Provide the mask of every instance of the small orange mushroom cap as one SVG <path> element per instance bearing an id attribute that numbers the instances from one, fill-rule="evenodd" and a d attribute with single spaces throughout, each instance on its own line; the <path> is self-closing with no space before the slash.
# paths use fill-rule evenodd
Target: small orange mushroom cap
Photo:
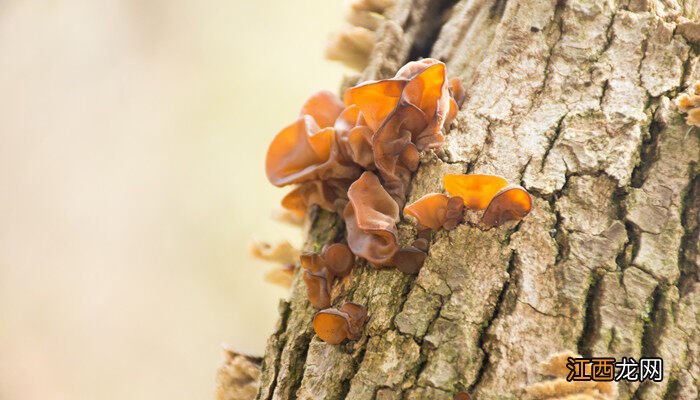
<path id="1" fill-rule="evenodd" d="M 335 277 L 343 277 L 349 274 L 355 263 L 355 256 L 347 245 L 342 243 L 334 243 L 323 248 L 322 257 L 329 272 Z"/>
<path id="2" fill-rule="evenodd" d="M 344 101 L 346 105 L 354 104 L 358 106 L 368 126 L 375 132 L 380 128 L 387 118 L 397 107 L 401 99 L 404 88 L 408 81 L 405 79 L 390 79 L 379 81 L 370 81 L 351 88 L 346 91 L 344 97 Z"/>
<path id="3" fill-rule="evenodd" d="M 460 174 L 448 174 L 443 177 L 443 186 L 448 193 L 453 196 L 458 196 L 462 198 L 466 208 L 473 210 L 482 210 L 487 208 L 496 194 L 503 188 L 507 186 L 508 182 L 502 177 L 491 175 L 470 174 L 466 175 Z"/>
<path id="4" fill-rule="evenodd" d="M 422 197 L 404 208 L 404 213 L 412 216 L 417 219 L 419 232 L 426 229 L 438 230 L 443 229 L 449 230 L 453 229 L 462 221 L 464 204 L 460 197 L 452 197 L 439 193 L 430 193 Z"/>
<path id="5" fill-rule="evenodd" d="M 429 193 L 404 208 L 404 213 L 412 216 L 416 218 L 419 225 L 419 229 L 426 227 L 435 230 L 441 229 L 446 220 L 447 206 L 449 199 L 446 195 L 439 193 Z"/>
<path id="6" fill-rule="evenodd" d="M 308 298 L 313 307 L 317 309 L 323 309 L 330 306 L 330 298 L 329 289 L 326 276 L 325 271 L 316 273 L 308 270 L 304 270 L 303 279 L 306 285 Z"/>
<path id="7" fill-rule="evenodd" d="M 405 101 L 415 106 L 424 113 L 427 126 L 419 132 L 414 132 L 414 142 L 420 150 L 438 146 L 443 140 L 442 130 L 450 107 L 450 95 L 448 89 L 449 85 L 446 79 L 446 71 L 445 64 L 435 59 L 428 58 L 418 61 L 410 62 L 400 69 L 395 76 L 410 79 L 404 91 Z"/>
<path id="8" fill-rule="evenodd" d="M 342 343 L 345 339 L 358 340 L 361 336 L 362 331 L 367 320 L 367 312 L 365 307 L 356 303 L 348 302 L 343 304 L 339 310 L 330 308 L 319 311 L 314 315 L 313 324 L 314 330 L 321 340 L 325 342 L 333 345 Z"/>
<path id="9" fill-rule="evenodd" d="M 302 253 L 299 258 L 301 266 L 305 269 L 313 273 L 318 273 L 327 267 L 327 266 L 322 256 L 316 253 L 310 252 Z"/>
<path id="10" fill-rule="evenodd" d="M 362 174 L 360 178 L 351 185 L 348 191 L 349 202 L 345 208 L 343 215 L 345 221 L 348 245 L 354 254 L 366 259 L 375 266 L 386 266 L 391 265 L 391 260 L 394 254 L 399 248 L 397 234 L 396 223 L 399 219 L 399 209 L 397 204 L 384 188 L 377 177 L 371 172 L 367 171 Z"/>
<path id="11" fill-rule="evenodd" d="M 329 344 L 335 345 L 341 343 L 349 337 L 348 327 L 349 328 L 348 314 L 332 309 L 325 309 L 316 313 L 313 319 L 313 327 L 315 332 L 319 337 L 320 339 Z"/>
<path id="12" fill-rule="evenodd" d="M 532 199 L 528 192 L 523 188 L 519 186 L 510 186 L 503 189 L 496 194 L 484 213 L 481 220 L 484 225 L 491 227 L 496 227 L 501 225 L 508 221 L 519 220 L 523 218 L 530 212 L 532 205 Z"/>

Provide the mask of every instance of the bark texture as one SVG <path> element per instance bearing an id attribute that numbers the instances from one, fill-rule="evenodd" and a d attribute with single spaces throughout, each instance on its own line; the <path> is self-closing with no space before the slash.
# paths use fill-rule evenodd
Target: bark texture
<path id="1" fill-rule="evenodd" d="M 700 134 L 687 126 L 671 100 L 699 77 L 700 0 L 402 0 L 384 24 L 363 79 L 387 78 L 409 59 L 430 55 L 446 62 L 450 76 L 462 77 L 469 95 L 445 141 L 446 157 L 425 156 L 411 186 L 409 201 L 440 188 L 444 173 L 485 173 L 501 175 L 527 188 L 535 198 L 533 211 L 522 223 L 485 231 L 467 223 L 450 232 L 439 232 L 434 238 L 427 261 L 417 278 L 396 271 L 357 266 L 350 286 L 335 294 L 334 305 L 350 300 L 367 306 L 371 319 L 360 341 L 340 346 L 328 346 L 315 337 L 310 323 L 314 312 L 307 300 L 303 281 L 296 277 L 290 300 L 280 303 L 280 319 L 263 359 L 259 399 L 451 399 L 457 391 L 468 389 L 476 399 L 520 399 L 526 386 L 540 380 L 536 366 L 553 353 L 569 350 L 591 356 L 664 357 L 663 383 L 621 384 L 620 399 L 697 399 L 700 395 L 700 285 L 699 278 Z M 342 222 L 333 215 L 316 210 L 311 213 L 307 250 L 316 250 L 343 234 Z M 415 234 L 411 225 L 398 226 L 405 245 Z"/>

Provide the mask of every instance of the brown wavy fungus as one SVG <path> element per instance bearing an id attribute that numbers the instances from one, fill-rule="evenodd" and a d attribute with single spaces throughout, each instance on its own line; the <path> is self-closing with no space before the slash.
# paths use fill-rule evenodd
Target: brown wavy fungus
<path id="1" fill-rule="evenodd" d="M 337 279 L 341 279 L 350 274 L 351 270 L 355 263 L 355 256 L 347 245 L 340 243 L 334 243 L 324 247 L 320 254 L 312 253 L 305 253 L 300 256 L 300 263 L 303 269 L 303 279 L 306 285 L 308 298 L 313 307 L 317 309 L 323 309 L 330 306 L 330 289 Z"/>
<path id="2" fill-rule="evenodd" d="M 456 395 L 455 394 L 454 400 L 470 400 L 472 399 L 470 395 L 466 392 L 461 392 Z"/>
<path id="3" fill-rule="evenodd" d="M 338 281 L 350 276 L 356 256 L 365 259 L 374 267 L 395 267 L 401 271 L 413 274 L 418 272 L 427 255 L 431 232 L 426 229 L 412 245 L 400 248 L 397 227 L 410 181 L 420 162 L 420 153 L 441 148 L 445 132 L 456 115 L 465 95 L 459 79 L 447 80 L 445 64 L 432 58 L 407 63 L 393 78 L 362 83 L 347 90 L 341 98 L 328 91 L 321 91 L 310 97 L 303 106 L 297 120 L 280 131 L 269 146 L 265 163 L 266 175 L 274 186 L 294 186 L 280 204 L 295 218 L 303 219 L 312 205 L 340 214 L 346 224 L 345 243 L 336 243 L 325 247 L 319 254 L 307 253 L 300 256 L 309 302 L 319 311 L 314 319 L 314 327 L 321 338 L 328 343 L 338 343 L 358 336 L 356 330 L 367 317 L 358 318 L 357 306 L 350 305 L 339 311 L 329 309 L 332 302 L 331 293 Z M 461 201 L 447 199 L 441 211 L 421 211 L 433 218 L 426 226 L 437 229 L 438 225 L 450 229 L 461 221 L 463 205 Z"/>
<path id="4" fill-rule="evenodd" d="M 532 207 L 532 199 L 528 192 L 522 187 L 515 185 L 509 185 L 505 179 L 499 176 L 471 174 L 464 175 L 448 174 L 443 177 L 443 184 L 446 190 L 452 197 L 439 193 L 430 193 L 405 207 L 404 212 L 417 220 L 417 230 L 422 231 L 428 229 L 435 230 L 444 229 L 448 230 L 453 229 L 462 221 L 465 209 L 478 211 L 485 210 L 481 217 L 481 224 L 488 228 L 497 227 L 507 222 L 520 220 L 528 214 Z"/>
<path id="5" fill-rule="evenodd" d="M 314 315 L 313 324 L 314 331 L 319 337 L 323 341 L 330 344 L 339 344 L 346 340 L 356 340 L 360 339 L 362 331 L 367 320 L 368 319 L 366 309 L 360 304 L 348 302 L 343 304 L 339 310 L 330 308 L 319 311 Z"/>

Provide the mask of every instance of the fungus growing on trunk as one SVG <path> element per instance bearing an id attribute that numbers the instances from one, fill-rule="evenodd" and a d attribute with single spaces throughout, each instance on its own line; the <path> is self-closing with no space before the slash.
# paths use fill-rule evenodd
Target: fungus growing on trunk
<path id="1" fill-rule="evenodd" d="M 347 339 L 354 340 L 359 339 L 367 319 L 367 315 L 365 307 L 356 303 L 346 303 L 338 310 L 329 308 L 319 311 L 314 315 L 313 324 L 314 331 L 318 335 L 320 339 L 329 344 L 339 344 Z"/>
<path id="2" fill-rule="evenodd" d="M 351 302 L 346 302 L 341 306 L 340 311 L 346 313 L 349 319 L 349 338 L 352 340 L 356 340 L 360 338 L 363 329 L 368 319 L 367 311 L 365 307 L 357 303 Z"/>
<path id="3" fill-rule="evenodd" d="M 464 207 L 461 198 L 457 197 L 450 198 L 446 195 L 439 193 L 431 193 L 422 197 L 404 208 L 404 213 L 412 216 L 416 218 L 418 224 L 417 229 L 420 230 L 430 229 L 434 230 L 447 229 L 454 229 L 462 220 Z"/>
<path id="4" fill-rule="evenodd" d="M 282 207 L 291 212 L 299 218 L 303 218 L 311 205 L 317 205 L 324 209 L 331 211 L 342 210 L 347 200 L 347 190 L 352 180 L 330 179 L 324 181 L 318 180 L 302 183 L 296 187 L 281 200 Z"/>
<path id="5" fill-rule="evenodd" d="M 402 77 L 410 80 L 404 91 L 404 98 L 405 102 L 414 106 L 423 112 L 424 129 L 412 131 L 412 139 L 419 150 L 423 150 L 441 145 L 444 139 L 442 132 L 443 126 L 445 126 L 451 98 L 448 87 L 445 64 L 435 59 L 428 58 L 419 61 L 409 62 L 397 72 L 396 77 Z"/>
<path id="6" fill-rule="evenodd" d="M 374 131 L 366 125 L 365 120 L 357 105 L 351 104 L 340 114 L 335 122 L 334 127 L 337 133 L 337 139 L 342 155 L 347 159 L 352 161 L 366 169 L 374 169 L 374 159 L 372 147 L 372 138 Z"/>
<path id="7" fill-rule="evenodd" d="M 302 254 L 299 258 L 302 268 L 311 272 L 316 273 L 323 271 L 326 267 L 325 261 L 324 261 L 322 256 L 316 253 L 308 252 Z"/>
<path id="8" fill-rule="evenodd" d="M 509 221 L 516 221 L 522 219 L 530 212 L 532 205 L 532 200 L 528 192 L 520 186 L 508 186 L 497 193 L 488 206 L 482 217 L 481 222 L 485 225 L 491 227 L 497 227 Z"/>
<path id="9" fill-rule="evenodd" d="M 345 162 L 341 159 L 335 136 L 335 130 L 331 128 L 320 129 L 313 117 L 305 114 L 294 123 L 283 129 L 273 140 L 268 150 L 266 158 L 266 171 L 269 181 L 276 186 L 283 186 L 316 180 L 337 179 L 355 179 L 359 174 L 359 169 L 356 165 Z"/>
<path id="10" fill-rule="evenodd" d="M 299 258 L 300 263 L 304 271 L 303 279 L 306 284 L 308 298 L 311 303 L 316 309 L 320 309 L 328 307 L 330 303 L 330 291 L 337 278 L 342 278 L 348 275 L 354 265 L 355 257 L 347 245 L 340 243 L 336 243 L 325 246 L 320 254 L 309 252 L 302 254 Z"/>
<path id="11" fill-rule="evenodd" d="M 398 106 L 405 87 L 407 83 L 407 79 L 388 79 L 379 81 L 371 81 L 360 84 L 347 90 L 344 95 L 344 101 L 346 105 L 357 105 L 365 120 L 369 128 L 376 133 L 387 118 Z"/>
<path id="12" fill-rule="evenodd" d="M 486 209 L 493 198 L 501 189 L 507 186 L 508 182 L 502 177 L 491 175 L 470 174 L 466 175 L 460 174 L 448 174 L 443 177 L 443 185 L 445 189 L 450 195 L 461 197 L 466 208 L 472 210 L 481 210 Z"/>
<path id="13" fill-rule="evenodd" d="M 397 234 L 396 223 L 399 219 L 399 209 L 397 204 L 382 186 L 378 178 L 371 172 L 366 171 L 362 174 L 360 178 L 351 185 L 348 191 L 349 202 L 346 206 L 343 215 L 346 227 L 348 245 L 354 254 L 366 259 L 375 266 L 389 266 L 395 253 L 399 249 Z"/>
<path id="14" fill-rule="evenodd" d="M 349 334 L 348 329 L 349 324 L 348 317 L 346 314 L 334 309 L 325 309 L 316 313 L 313 319 L 313 327 L 315 332 L 323 342 L 333 345 L 339 344 L 348 339 Z"/>
<path id="15" fill-rule="evenodd" d="M 334 243 L 323 248 L 322 257 L 327 269 L 332 276 L 341 278 L 347 276 L 350 272 L 355 262 L 355 257 L 348 246 L 342 243 Z"/>
<path id="16" fill-rule="evenodd" d="M 417 274 L 423 265 L 427 256 L 426 252 L 414 246 L 408 246 L 397 251 L 394 257 L 394 262 L 397 269 L 402 272 L 408 274 Z"/>
<path id="17" fill-rule="evenodd" d="M 325 270 L 317 272 L 313 272 L 305 268 L 303 275 L 303 279 L 306 285 L 308 298 L 313 307 L 317 309 L 323 309 L 330 306 L 330 291 Z"/>

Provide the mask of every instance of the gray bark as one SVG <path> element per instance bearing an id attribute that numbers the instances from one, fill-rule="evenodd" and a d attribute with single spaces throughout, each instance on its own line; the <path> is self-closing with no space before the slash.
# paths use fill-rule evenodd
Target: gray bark
<path id="1" fill-rule="evenodd" d="M 409 201 L 441 188 L 440 177 L 446 173 L 485 173 L 501 175 L 527 188 L 535 197 L 533 212 L 519 224 L 484 231 L 469 223 L 435 235 L 426 264 L 416 278 L 391 269 L 379 270 L 363 265 L 356 266 L 350 286 L 334 294 L 334 305 L 350 300 L 367 306 L 371 319 L 360 341 L 338 346 L 327 345 L 314 336 L 311 321 L 314 311 L 307 301 L 303 281 L 296 277 L 290 300 L 280 304 L 280 320 L 264 355 L 258 399 L 451 399 L 456 392 L 467 389 L 477 399 L 521 398 L 525 386 L 541 380 L 536 366 L 551 354 L 567 350 L 593 356 L 664 357 L 664 382 L 619 385 L 621 399 L 696 399 L 700 391 L 700 285 L 699 278 L 700 134 L 689 128 L 671 100 L 700 77 L 698 30 L 700 2 L 693 0 L 464 0 L 454 3 L 443 0 L 401 0 L 382 28 L 364 79 L 390 77 L 410 58 L 430 55 L 446 62 L 450 76 L 462 77 L 468 96 L 445 142 L 446 157 L 425 156 L 411 186 Z M 312 213 L 306 250 L 316 250 L 342 233 L 342 224 L 335 215 L 316 210 Z M 403 222 L 399 227 L 404 245 L 415 235 L 412 226 Z"/>

